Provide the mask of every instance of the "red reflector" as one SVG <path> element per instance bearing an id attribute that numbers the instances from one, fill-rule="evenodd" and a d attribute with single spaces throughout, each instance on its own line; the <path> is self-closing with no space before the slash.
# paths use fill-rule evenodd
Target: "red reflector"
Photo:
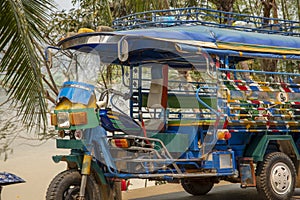
<path id="1" fill-rule="evenodd" d="M 225 140 L 227 140 L 231 138 L 231 133 L 229 132 L 225 132 L 224 137 Z"/>
<path id="2" fill-rule="evenodd" d="M 227 140 L 231 138 L 231 133 L 227 130 L 229 129 L 219 129 L 217 132 L 217 136 L 218 140 Z"/>
<path id="3" fill-rule="evenodd" d="M 127 181 L 124 179 L 122 179 L 121 182 L 121 191 L 127 191 L 130 184 L 129 180 Z"/>
<path id="4" fill-rule="evenodd" d="M 129 146 L 127 139 L 112 139 L 111 142 L 112 145 L 116 147 L 123 148 L 128 148 Z"/>

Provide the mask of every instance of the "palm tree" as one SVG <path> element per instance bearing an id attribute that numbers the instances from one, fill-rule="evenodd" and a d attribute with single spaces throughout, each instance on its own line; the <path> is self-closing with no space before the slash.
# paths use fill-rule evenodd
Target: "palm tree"
<path id="1" fill-rule="evenodd" d="M 1 86 L 6 89 L 10 98 L 14 99 L 15 105 L 19 105 L 20 107 L 17 114 L 21 114 L 23 122 L 30 127 L 35 124 L 40 125 L 45 125 L 46 121 L 46 108 L 45 91 L 43 87 L 41 68 L 43 60 L 42 55 L 43 50 L 42 45 L 45 44 L 43 33 L 46 28 L 50 12 L 53 7 L 52 1 L 47 0 L 1 0 L 0 5 L 0 51 L 2 59 L 0 61 L 0 73 L 4 75 L 3 79 L 1 81 Z M 46 127 L 44 126 L 40 126 L 37 128 Z"/>

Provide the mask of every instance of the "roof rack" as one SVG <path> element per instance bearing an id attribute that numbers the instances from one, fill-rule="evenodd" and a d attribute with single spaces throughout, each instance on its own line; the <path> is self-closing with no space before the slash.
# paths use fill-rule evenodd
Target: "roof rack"
<path id="1" fill-rule="evenodd" d="M 231 12 L 227 12 L 210 9 L 195 7 L 191 7 L 187 8 L 182 8 L 162 10 L 157 10 L 135 13 L 116 19 L 113 23 L 113 28 L 120 30 L 143 29 L 153 27 L 167 27 L 185 25 L 202 25 L 214 27 L 232 29 L 250 32 L 255 32 L 271 34 L 276 34 L 294 36 L 300 36 L 300 26 L 298 21 L 286 20 L 275 18 L 267 18 L 235 13 Z"/>

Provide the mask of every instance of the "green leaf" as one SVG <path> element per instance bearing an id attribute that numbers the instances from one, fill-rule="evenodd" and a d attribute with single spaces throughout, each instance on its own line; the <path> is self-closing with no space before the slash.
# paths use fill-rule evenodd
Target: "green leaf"
<path id="1" fill-rule="evenodd" d="M 0 52 L 5 52 L 5 53 L 0 62 L 0 72 L 5 73 L 3 80 L 3 86 L 7 88 L 9 96 L 14 98 L 15 105 L 20 105 L 20 109 L 18 114 L 21 114 L 23 122 L 32 126 L 36 124 L 38 125 L 38 129 L 42 127 L 45 128 L 47 122 L 46 113 L 47 107 L 44 95 L 41 70 L 42 64 L 42 57 L 39 53 L 42 48 L 42 45 L 46 43 L 43 33 L 47 28 L 47 23 L 50 18 L 49 14 L 54 5 L 49 0 L 2 0 L 0 3 Z"/>

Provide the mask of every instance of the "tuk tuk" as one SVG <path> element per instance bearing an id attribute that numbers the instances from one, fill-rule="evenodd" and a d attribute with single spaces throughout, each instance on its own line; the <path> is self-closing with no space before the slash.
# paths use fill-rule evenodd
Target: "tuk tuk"
<path id="1" fill-rule="evenodd" d="M 238 183 L 243 187 L 256 187 L 259 193 L 266 199 L 289 199 L 293 195 L 294 189 L 299 183 L 299 148 L 300 84 L 299 80 L 300 53 L 299 22 L 276 19 L 279 23 L 271 25 L 264 24 L 264 18 L 199 8 L 185 8 L 137 13 L 116 20 L 114 24 L 115 32 L 90 32 L 78 34 L 61 40 L 56 47 L 62 52 L 67 51 L 72 57 L 68 65 L 63 61 L 57 66 L 67 77 L 57 76 L 56 80 L 61 87 L 55 108 L 51 116 L 51 122 L 58 132 L 57 148 L 71 149 L 70 155 L 57 155 L 53 157 L 54 162 L 66 161 L 68 165 L 67 170 L 57 175 L 49 186 L 46 199 L 120 199 L 120 181 L 134 178 L 156 180 L 181 184 L 185 191 L 193 195 L 205 195 L 221 180 Z M 220 20 L 227 19 L 228 24 L 216 23 L 218 16 Z M 273 70 L 266 71 L 266 66 L 271 66 Z M 237 25 L 239 21 L 243 21 L 246 25 Z M 110 85 L 105 77 L 111 77 Z"/>

